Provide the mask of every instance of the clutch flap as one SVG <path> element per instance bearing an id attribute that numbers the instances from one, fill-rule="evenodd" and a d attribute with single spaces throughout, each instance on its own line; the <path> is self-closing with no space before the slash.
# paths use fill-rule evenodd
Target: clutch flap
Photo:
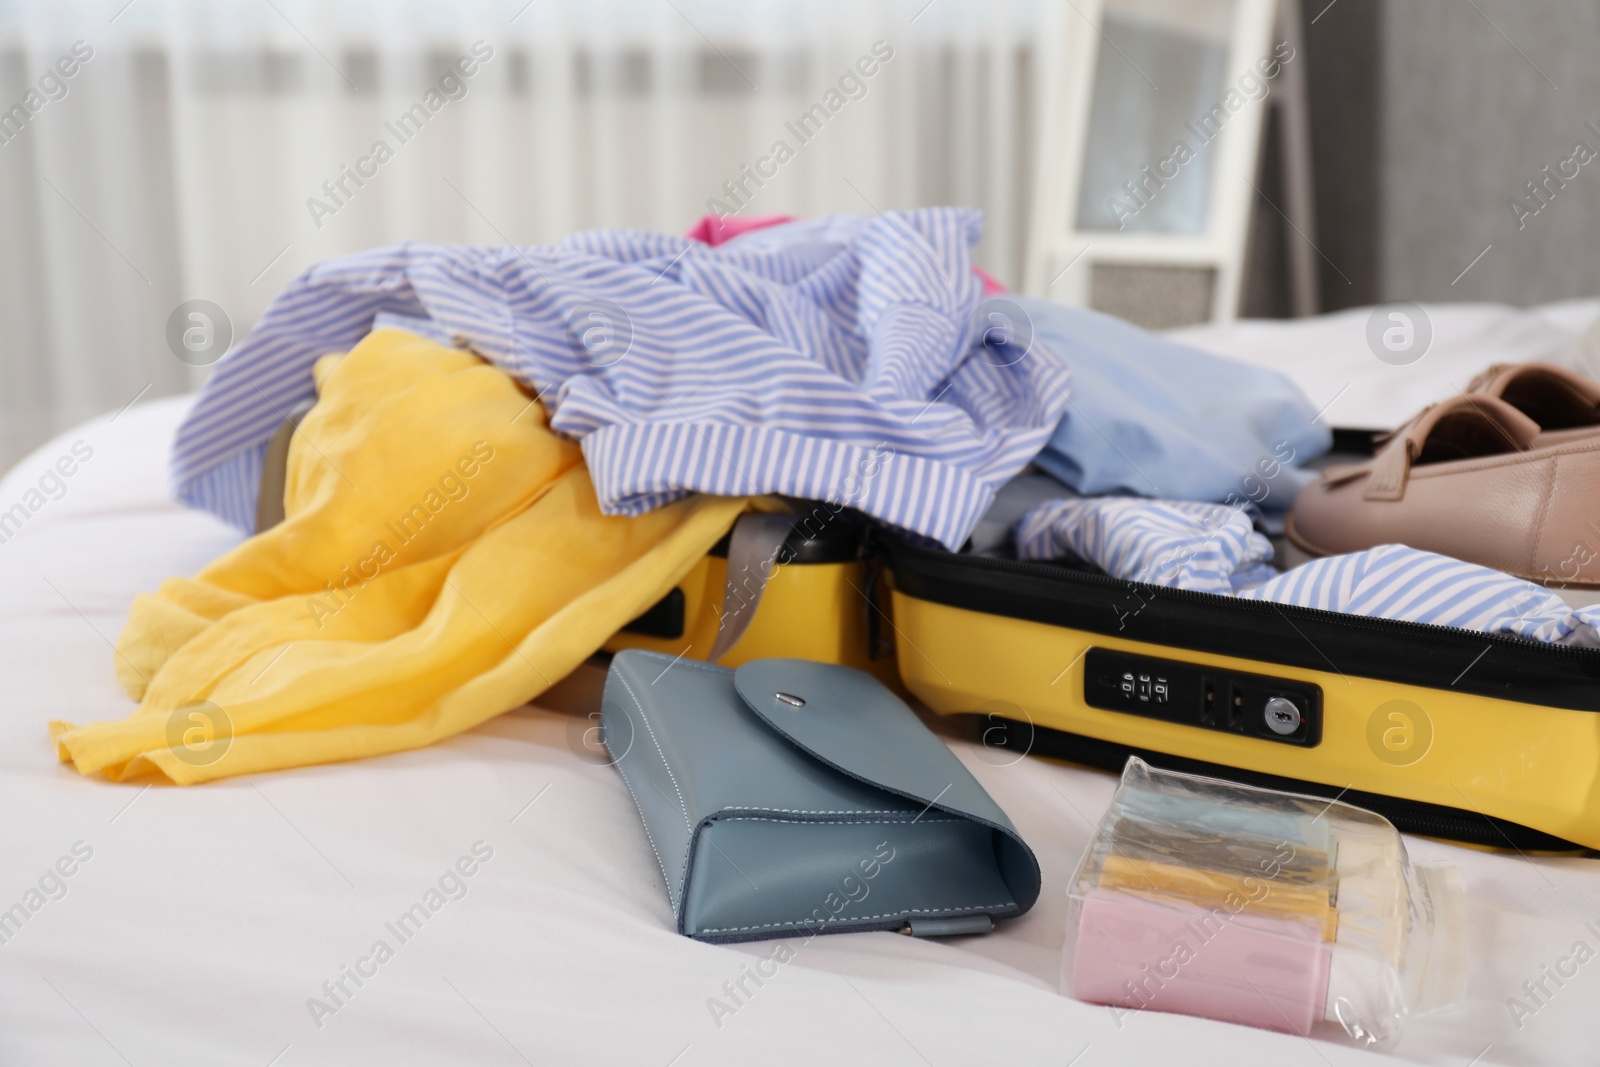
<path id="1" fill-rule="evenodd" d="M 1004 877 L 1024 911 L 1036 900 L 1041 878 L 1036 860 L 1006 815 L 959 760 L 892 691 L 870 675 L 848 667 L 796 659 L 765 659 L 748 662 L 734 671 L 734 687 L 750 710 L 771 728 L 812 757 L 842 773 L 935 810 L 969 818 L 993 828 L 999 834 L 996 850 Z"/>

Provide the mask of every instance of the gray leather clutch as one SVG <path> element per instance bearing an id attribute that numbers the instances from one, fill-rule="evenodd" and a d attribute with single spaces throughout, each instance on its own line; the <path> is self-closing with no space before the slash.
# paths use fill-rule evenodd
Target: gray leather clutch
<path id="1" fill-rule="evenodd" d="M 680 934 L 717 943 L 854 930 L 893 930 L 924 936 L 988 932 L 996 919 L 1018 916 L 1033 906 L 1041 887 L 1039 864 L 1002 810 L 947 748 L 902 701 L 870 675 L 850 668 L 792 659 L 755 660 L 735 670 L 629 649 L 613 657 L 602 702 L 601 736 L 633 797 L 664 878 Z"/>

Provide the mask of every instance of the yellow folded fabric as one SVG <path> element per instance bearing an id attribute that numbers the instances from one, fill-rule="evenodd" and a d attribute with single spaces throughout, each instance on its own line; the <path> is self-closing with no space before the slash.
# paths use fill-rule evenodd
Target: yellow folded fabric
<path id="1" fill-rule="evenodd" d="M 1335 941 L 1338 928 L 1338 912 L 1326 887 L 1289 884 L 1258 873 L 1234 873 L 1111 855 L 1103 862 L 1099 887 L 1143 895 L 1176 898 L 1207 908 L 1227 906 L 1229 900 L 1244 901 L 1247 912 L 1306 922 L 1316 927 L 1324 941 Z"/>
<path id="2" fill-rule="evenodd" d="M 664 596 L 730 527 L 749 500 L 697 495 L 633 518 L 602 515 L 579 448 L 549 430 L 543 409 L 509 376 L 477 358 L 400 331 L 379 329 L 344 356 L 327 356 L 316 365 L 319 399 L 290 445 L 283 523 L 248 540 L 189 579 L 169 579 L 155 595 L 138 596 L 117 646 L 117 675 L 140 708 L 123 721 L 49 725 L 61 758 L 81 772 L 119 780 L 156 773 L 178 784 L 416 748 L 465 730 L 535 697 L 593 653 L 610 635 Z"/>

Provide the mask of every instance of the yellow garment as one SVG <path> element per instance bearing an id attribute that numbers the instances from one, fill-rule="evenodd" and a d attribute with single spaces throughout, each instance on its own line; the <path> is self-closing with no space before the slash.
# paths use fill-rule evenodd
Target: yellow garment
<path id="1" fill-rule="evenodd" d="M 50 725 L 60 756 L 81 772 L 118 779 L 157 772 L 177 784 L 416 748 L 463 731 L 539 695 L 600 647 L 609 636 L 666 594 L 729 528 L 748 500 L 697 495 L 634 518 L 601 515 L 579 448 L 550 431 L 543 410 L 505 373 L 470 355 L 395 330 L 378 330 L 344 356 L 325 356 L 315 368 L 319 399 L 290 445 L 283 523 L 246 541 L 190 579 L 168 579 L 157 594 L 137 597 L 117 647 L 118 678 L 141 707 L 125 721 Z"/>
<path id="2" fill-rule="evenodd" d="M 1318 928 L 1324 941 L 1335 941 L 1338 928 L 1338 912 L 1326 887 L 1285 883 L 1264 875 L 1234 873 L 1111 855 L 1103 861 L 1099 887 L 1187 901 L 1203 908 L 1226 907 L 1231 899 L 1245 902 L 1244 911 L 1292 920 L 1303 920 Z"/>

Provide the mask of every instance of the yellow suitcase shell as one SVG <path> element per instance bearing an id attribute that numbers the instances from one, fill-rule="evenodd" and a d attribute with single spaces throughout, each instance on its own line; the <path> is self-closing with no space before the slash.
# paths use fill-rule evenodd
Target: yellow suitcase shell
<path id="1" fill-rule="evenodd" d="M 797 657 L 858 667 L 914 696 L 937 714 L 978 716 L 986 743 L 1023 755 L 1058 757 L 1114 770 L 1133 754 L 1154 764 L 1341 799 L 1382 813 L 1405 831 L 1524 852 L 1600 849 L 1600 652 L 1416 624 L 1393 622 L 1128 583 L 1054 564 L 1021 563 L 943 552 L 843 527 L 814 538 L 795 537 L 796 561 L 776 566 L 747 632 L 718 662 L 730 666 L 765 657 Z M 1255 715 L 1261 693 L 1316 694 L 1305 727 L 1290 743 L 1261 728 L 1223 729 L 1095 703 L 1087 695 L 1096 658 L 1129 656 L 1159 677 L 1162 663 L 1217 679 L 1257 679 Z M 606 652 L 633 647 L 704 660 L 716 640 L 726 581 L 725 546 L 719 546 L 660 604 L 605 644 Z"/>
<path id="2" fill-rule="evenodd" d="M 1156 764 L 1335 797 L 1381 812 L 1408 831 L 1503 848 L 1550 850 L 1600 847 L 1600 651 L 1137 585 L 1060 566 L 957 555 L 891 542 L 889 552 L 899 672 L 906 687 L 936 713 L 986 715 L 988 742 L 1113 768 L 1135 753 Z M 1168 680 L 1168 674 L 1219 680 L 1254 678 L 1248 725 L 1229 727 L 1226 698 L 1209 714 L 1201 684 L 1199 702 L 1169 705 L 1144 704 L 1141 678 Z M 1293 740 L 1267 729 L 1263 699 L 1276 691 L 1317 707 Z M 1142 690 L 1131 696 L 1119 690 L 1131 682 Z"/>
<path id="3" fill-rule="evenodd" d="M 782 561 L 773 568 L 748 629 L 717 662 L 730 668 L 760 658 L 791 657 L 846 665 L 866 671 L 899 690 L 891 649 L 884 637 L 888 624 L 879 568 L 862 554 L 864 528 L 860 523 L 839 521 L 812 537 L 792 536 Z M 726 539 L 693 569 L 665 599 L 614 636 L 602 647 L 607 652 L 638 648 L 699 660 L 706 660 L 716 640 L 725 597 L 727 568 Z"/>

